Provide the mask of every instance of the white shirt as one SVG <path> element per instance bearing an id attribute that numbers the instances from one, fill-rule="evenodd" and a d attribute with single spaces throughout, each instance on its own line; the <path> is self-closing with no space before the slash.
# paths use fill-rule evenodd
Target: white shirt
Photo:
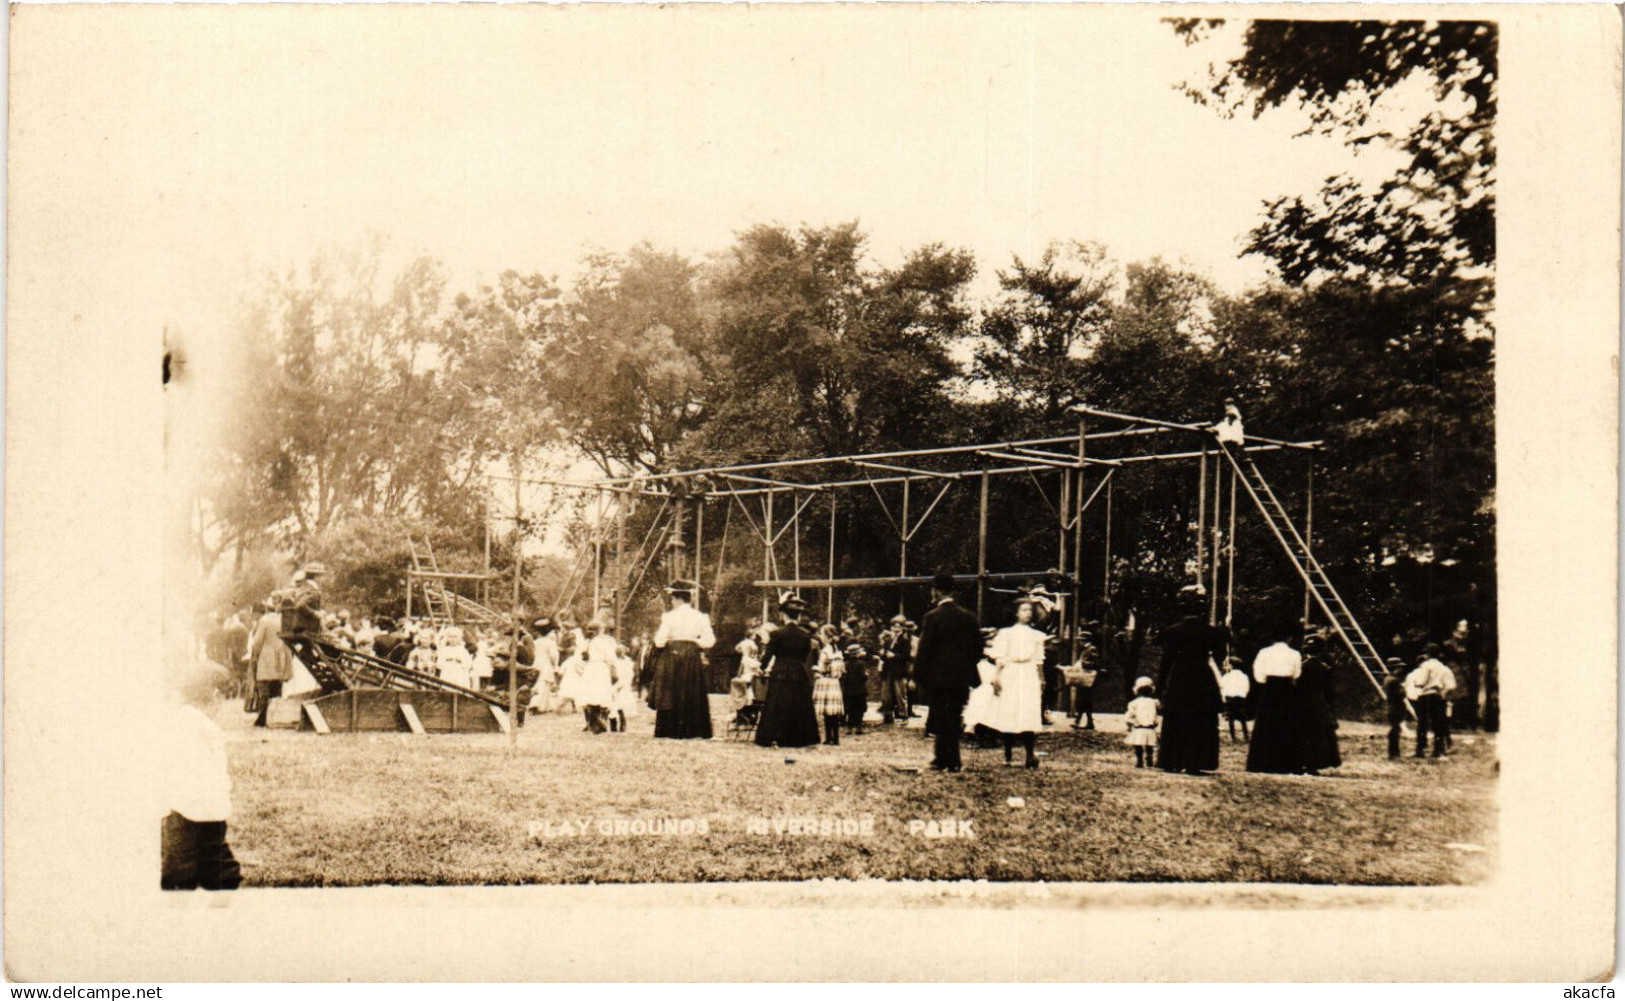
<path id="1" fill-rule="evenodd" d="M 229 820 L 231 808 L 231 781 L 228 768 L 225 735 L 219 726 L 202 711 L 190 705 L 177 705 L 170 710 L 166 734 L 169 756 L 164 793 L 167 808 L 194 822 L 214 822 Z"/>
<path id="2" fill-rule="evenodd" d="M 1125 724 L 1129 727 L 1154 727 L 1158 721 L 1158 704 L 1155 699 L 1147 696 L 1138 696 L 1129 702 L 1125 710 Z"/>
<path id="3" fill-rule="evenodd" d="M 1041 663 L 1044 658 L 1046 634 L 1025 624 L 1018 623 L 1002 629 L 994 636 L 991 646 L 993 658 L 1000 666 L 1013 665 L 1031 665 Z"/>
<path id="4" fill-rule="evenodd" d="M 1246 698 L 1250 690 L 1250 682 L 1245 672 L 1233 669 L 1222 674 L 1220 678 L 1220 690 L 1223 698 Z"/>
<path id="5" fill-rule="evenodd" d="M 693 642 L 702 649 L 709 649 L 716 643 L 710 618 L 689 604 L 681 603 L 664 613 L 653 640 L 653 646 L 663 648 L 673 641 Z"/>
<path id="6" fill-rule="evenodd" d="M 617 658 L 618 643 L 614 637 L 606 633 L 601 633 L 589 640 L 586 646 L 586 659 L 607 664 L 613 664 Z"/>
<path id="7" fill-rule="evenodd" d="M 1447 695 L 1455 689 L 1455 678 L 1449 668 L 1437 659 L 1430 658 L 1425 660 L 1406 677 L 1405 684 L 1407 694 L 1412 700 L 1429 694 Z"/>
<path id="8" fill-rule="evenodd" d="M 1255 659 L 1253 670 L 1254 679 L 1261 684 L 1271 677 L 1281 677 L 1295 679 L 1300 678 L 1302 667 L 1302 658 L 1298 651 L 1283 642 L 1278 642 L 1259 651 Z"/>

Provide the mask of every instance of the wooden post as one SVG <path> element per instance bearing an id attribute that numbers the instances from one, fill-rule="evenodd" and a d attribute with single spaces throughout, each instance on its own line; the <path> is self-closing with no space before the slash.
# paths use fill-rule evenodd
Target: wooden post
<path id="1" fill-rule="evenodd" d="M 1109 599 L 1111 594 L 1112 576 L 1111 554 L 1113 482 L 1108 478 L 1106 489 L 1106 498 L 1103 552 L 1103 598 Z"/>
<path id="2" fill-rule="evenodd" d="M 792 557 L 792 577 L 797 581 L 801 581 L 800 550 L 800 530 L 799 517 L 801 510 L 800 500 L 796 491 L 792 491 L 790 496 L 792 512 L 791 529 L 793 550 Z"/>
<path id="3" fill-rule="evenodd" d="M 1207 502 L 1207 450 L 1204 443 L 1199 464 L 1199 493 L 1196 532 L 1196 556 L 1195 579 L 1198 588 L 1203 584 L 1205 577 L 1205 563 L 1204 538 L 1206 530 Z"/>
<path id="4" fill-rule="evenodd" d="M 1223 466 L 1216 461 L 1213 489 L 1213 513 L 1211 549 L 1211 583 L 1209 589 L 1209 626 L 1217 623 L 1220 565 L 1224 556 L 1221 549 L 1223 536 L 1221 525 Z"/>
<path id="5" fill-rule="evenodd" d="M 619 494 L 616 498 L 617 537 L 615 553 L 616 557 L 616 569 L 615 585 L 612 589 L 612 601 L 615 612 L 614 618 L 615 636 L 618 641 L 626 640 L 621 620 L 624 607 L 629 596 L 624 593 L 630 582 L 625 553 L 626 537 L 627 494 Z"/>
<path id="6" fill-rule="evenodd" d="M 1227 551 L 1225 623 L 1227 628 L 1231 625 L 1233 617 L 1233 604 L 1235 569 L 1234 565 L 1236 550 L 1236 518 L 1237 478 L 1233 470 L 1230 480 Z"/>
<path id="7" fill-rule="evenodd" d="M 1314 467 L 1313 456 L 1311 453 L 1307 474 L 1305 526 L 1304 533 L 1306 561 L 1312 558 L 1312 544 Z M 1306 629 L 1311 619 L 1313 608 L 1311 589 L 1306 581 L 1304 590 L 1303 607 L 1303 622 Z"/>
<path id="8" fill-rule="evenodd" d="M 905 479 L 902 486 L 902 500 L 901 517 L 899 530 L 900 538 L 900 566 L 899 577 L 907 577 L 907 549 L 908 545 L 910 481 Z M 899 585 L 899 614 L 905 614 L 906 585 Z"/>
<path id="9" fill-rule="evenodd" d="M 836 562 L 837 495 L 833 490 L 830 494 L 830 517 L 828 551 L 827 576 L 830 581 L 834 581 L 837 567 Z M 834 621 L 835 597 L 835 588 L 832 584 L 826 588 L 826 621 Z"/>
<path id="10" fill-rule="evenodd" d="M 764 546 L 764 567 L 763 580 L 770 580 L 774 578 L 772 553 L 773 545 L 773 505 L 774 493 L 770 490 L 766 495 Z M 767 590 L 764 590 L 761 601 L 761 617 L 764 624 L 769 622 L 770 596 Z"/>
<path id="11" fill-rule="evenodd" d="M 405 618 L 410 619 L 412 616 L 412 602 L 413 580 L 412 573 L 408 571 L 406 587 Z"/>
<path id="12" fill-rule="evenodd" d="M 596 493 L 594 508 L 593 539 L 593 588 L 592 609 L 589 617 L 589 621 L 599 618 L 601 606 L 603 540 L 604 492 L 601 488 Z"/>
<path id="13" fill-rule="evenodd" d="M 1063 575 L 1066 571 L 1068 556 L 1068 523 L 1071 505 L 1070 501 L 1074 475 L 1072 470 L 1060 469 L 1060 499 L 1057 507 L 1058 519 L 1058 545 L 1057 568 Z M 1081 473 L 1077 488 L 1082 489 Z"/>
<path id="14" fill-rule="evenodd" d="M 984 468 L 980 474 L 977 585 L 977 614 L 979 620 L 985 622 L 985 577 L 987 569 L 988 518 L 990 475 Z"/>
<path id="15" fill-rule="evenodd" d="M 695 610 L 703 611 L 701 604 L 702 594 L 702 575 L 700 571 L 703 566 L 704 516 L 705 507 L 703 494 L 694 498 L 695 511 L 696 539 L 693 561 L 694 572 L 693 579 L 695 586 L 693 597 Z"/>
<path id="16" fill-rule="evenodd" d="M 485 492 L 484 515 L 484 557 L 483 568 L 486 578 L 481 581 L 481 597 L 482 603 L 489 607 L 490 599 L 491 550 L 492 546 L 491 529 L 491 501 L 489 488 Z"/>
<path id="17" fill-rule="evenodd" d="M 1083 535 L 1081 522 L 1084 502 L 1084 470 L 1086 466 L 1086 418 L 1080 413 L 1078 421 L 1078 460 L 1077 481 L 1073 499 L 1075 511 L 1073 517 L 1074 524 L 1073 597 L 1070 619 L 1071 624 L 1070 663 L 1076 663 L 1081 653 L 1080 637 L 1082 598 Z"/>
<path id="18" fill-rule="evenodd" d="M 513 621 L 513 645 L 508 674 L 509 738 L 510 751 L 517 749 L 518 695 L 518 684 L 520 641 L 520 623 L 519 606 L 521 594 L 522 566 L 523 524 L 521 513 L 521 487 L 518 462 L 514 461 L 514 545 L 513 550 L 514 566 L 511 614 Z"/>

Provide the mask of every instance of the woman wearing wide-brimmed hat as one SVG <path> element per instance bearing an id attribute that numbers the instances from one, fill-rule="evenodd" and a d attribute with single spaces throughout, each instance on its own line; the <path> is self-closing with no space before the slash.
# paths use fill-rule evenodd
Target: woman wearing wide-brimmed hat
<path id="1" fill-rule="evenodd" d="M 800 621 L 806 605 L 800 597 L 786 591 L 780 598 L 779 608 L 785 622 L 768 641 L 764 658 L 764 669 L 768 678 L 767 696 L 755 735 L 755 741 L 759 746 L 800 747 L 818 744 L 820 736 L 812 695 L 813 682 L 811 662 L 814 655 L 812 637 Z"/>
<path id="2" fill-rule="evenodd" d="M 676 580 L 665 589 L 674 604 L 663 616 L 652 643 L 657 653 L 648 694 L 648 705 L 656 712 L 655 736 L 675 739 L 710 738 L 712 734 L 707 682 L 701 653 L 714 645 L 715 639 L 710 618 L 691 605 L 695 584 L 687 580 Z"/>

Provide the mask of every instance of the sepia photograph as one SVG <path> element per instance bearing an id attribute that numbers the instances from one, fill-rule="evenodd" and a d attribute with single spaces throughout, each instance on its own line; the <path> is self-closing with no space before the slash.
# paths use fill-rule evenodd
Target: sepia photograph
<path id="1" fill-rule="evenodd" d="M 1614 572 L 1617 402 L 1618 24 L 1596 9 L 1503 17 L 1493 9 L 796 4 L 759 6 L 13 8 L 11 363 L 49 367 L 126 328 L 156 486 L 137 501 L 113 477 L 17 479 L 7 554 L 82 544 L 44 501 L 93 490 L 110 526 L 141 520 L 152 544 L 123 547 L 149 583 L 128 596 L 142 629 L 116 645 L 126 700 L 107 699 L 135 743 L 105 765 L 151 792 L 115 797 L 119 893 L 194 926 L 194 946 L 271 919 L 302 925 L 324 908 L 378 907 L 413 928 L 440 906 L 459 908 L 458 960 L 425 956 L 391 972 L 323 950 L 298 969 L 208 949 L 201 965 L 147 959 L 169 979 L 935 979 L 948 974 L 865 951 L 849 965 L 718 959 L 649 966 L 544 951 L 476 968 L 481 932 L 513 908 L 677 906 L 748 929 L 755 907 L 1054 913 L 1059 921 L 1228 908 L 1259 922 L 1348 907 L 1312 933 L 1332 942 L 1439 910 L 1465 922 L 1529 878 L 1510 780 L 1573 785 L 1607 825 L 1594 887 L 1612 914 Z M 1575 75 L 1614 121 L 1600 148 L 1599 269 L 1572 278 L 1601 309 L 1571 327 L 1569 367 L 1500 298 L 1519 281 L 1498 151 L 1529 141 L 1502 121 L 1503 68 L 1527 37 L 1590 39 Z M 1009 956 L 953 966 L 958 979 L 1303 979 L 1312 949 L 1270 965 L 1136 964 L 1142 946 L 1089 939 L 1123 963 Z M 1429 970 L 1378 949 L 1320 970 L 1337 979 L 1519 978 L 1518 951 L 1492 961 L 1494 932 L 1520 907 L 1496 902 L 1482 942 Z M 64 710 L 55 669 L 14 655 L 52 642 L 44 621 L 8 631 L 7 752 L 45 747 L 26 721 Z M 1589 493 L 1530 473 L 1527 437 L 1564 398 L 1603 401 L 1561 461 L 1597 457 Z M 8 766 L 7 884 L 72 785 L 31 800 Z M 1574 531 L 1596 514 L 1589 563 L 1544 549 L 1556 586 L 1508 588 L 1535 531 Z M 1561 927 L 1607 980 L 1614 934 L 1587 902 Z M 7 401 L 14 444 L 63 406 L 12 379 Z M 66 912 L 20 911 L 8 890 L 7 937 L 26 946 Z M 39 947 L 11 979 L 57 979 L 60 956 Z M 123 385 L 79 386 L 109 426 Z M 101 315 L 69 304 L 91 267 Z M 822 929 L 835 940 L 868 934 L 856 917 Z M 67 58 L 83 78 L 51 83 Z"/>

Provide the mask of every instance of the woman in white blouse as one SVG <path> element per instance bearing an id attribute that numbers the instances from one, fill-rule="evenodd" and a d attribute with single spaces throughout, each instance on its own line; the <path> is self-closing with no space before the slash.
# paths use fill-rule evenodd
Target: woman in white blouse
<path id="1" fill-rule="evenodd" d="M 1254 679 L 1259 686 L 1257 708 L 1247 764 L 1247 771 L 1283 774 L 1294 774 L 1302 770 L 1299 702 L 1295 685 L 1302 672 L 1302 657 L 1289 643 L 1290 630 L 1281 630 L 1276 642 L 1259 650 L 1253 665 Z"/>
<path id="2" fill-rule="evenodd" d="M 1016 604 L 1016 623 L 1000 630 L 993 639 L 989 649 L 996 670 L 990 684 L 992 691 L 984 722 L 1002 735 L 1006 763 L 1012 763 L 1013 745 L 1019 736 L 1026 752 L 1025 768 L 1038 768 L 1038 761 L 1035 752 L 1035 737 L 1042 724 L 1042 676 L 1046 634 L 1030 625 L 1035 613 L 1032 599 L 1024 598 Z"/>

